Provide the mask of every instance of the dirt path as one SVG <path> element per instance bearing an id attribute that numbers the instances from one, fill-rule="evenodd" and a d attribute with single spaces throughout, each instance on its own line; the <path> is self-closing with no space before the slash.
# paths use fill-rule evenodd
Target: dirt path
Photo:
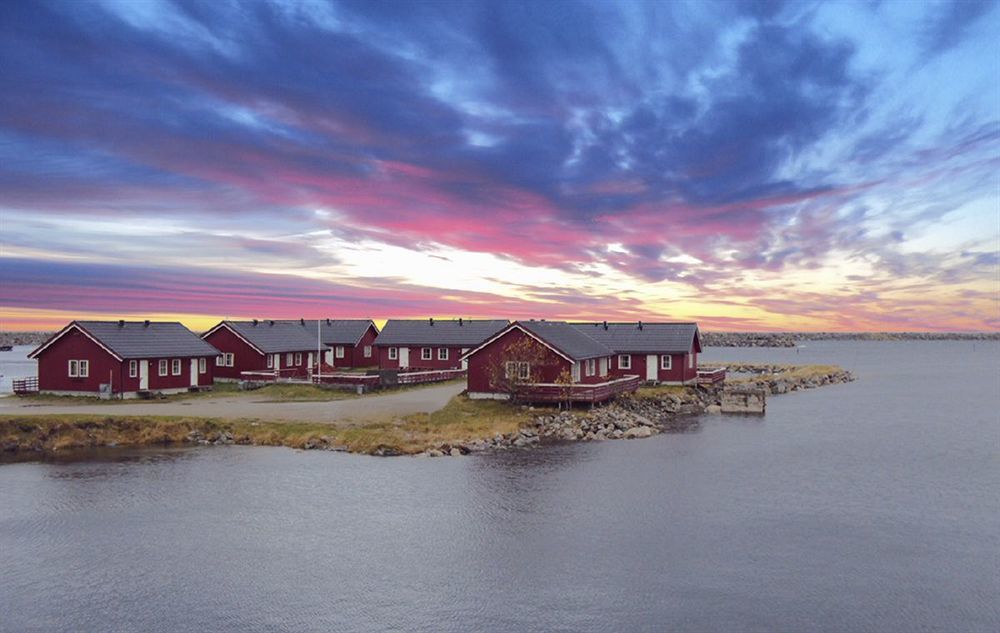
<path id="1" fill-rule="evenodd" d="M 382 395 L 370 395 L 342 400 L 317 402 L 267 402 L 255 400 L 252 392 L 240 396 L 182 400 L 174 402 L 141 402 L 118 404 L 71 405 L 32 403 L 21 401 L 14 397 L 0 398 L 0 415 L 92 414 L 97 415 L 155 415 L 230 418 L 252 418 L 271 421 L 334 422 L 362 421 L 439 410 L 453 397 L 465 388 L 464 382 L 452 382 L 445 385 L 404 390 Z"/>

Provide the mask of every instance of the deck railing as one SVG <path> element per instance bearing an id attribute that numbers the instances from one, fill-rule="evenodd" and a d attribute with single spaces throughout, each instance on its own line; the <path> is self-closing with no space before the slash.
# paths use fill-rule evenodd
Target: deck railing
<path id="1" fill-rule="evenodd" d="M 624 393 L 632 393 L 640 386 L 641 378 L 637 375 L 631 375 L 625 377 L 600 383 L 587 384 L 579 383 L 568 384 L 552 383 L 539 383 L 520 385 L 517 390 L 517 398 L 524 401 L 537 402 L 575 402 L 596 403 L 608 400 Z"/>
<path id="2" fill-rule="evenodd" d="M 397 374 L 397 384 L 418 384 L 445 381 L 460 377 L 466 374 L 466 370 L 460 369 L 452 369 L 448 370 L 436 370 L 402 373 Z"/>
<path id="3" fill-rule="evenodd" d="M 11 380 L 13 393 L 19 395 L 36 393 L 39 391 L 38 378 L 37 376 Z"/>
<path id="4" fill-rule="evenodd" d="M 725 381 L 726 377 L 727 369 L 726 367 L 718 367 L 720 368 L 702 369 L 697 370 L 696 384 L 713 384 Z"/>
<path id="5" fill-rule="evenodd" d="M 301 368 L 284 368 L 282 369 L 255 370 L 241 371 L 241 379 L 254 382 L 274 382 L 297 379 L 308 380 L 308 378 Z"/>
<path id="6" fill-rule="evenodd" d="M 363 385 L 369 387 L 373 387 L 379 384 L 380 377 L 377 375 L 372 375 L 352 373 L 325 373 L 321 374 L 312 374 L 312 383 L 316 384 Z"/>

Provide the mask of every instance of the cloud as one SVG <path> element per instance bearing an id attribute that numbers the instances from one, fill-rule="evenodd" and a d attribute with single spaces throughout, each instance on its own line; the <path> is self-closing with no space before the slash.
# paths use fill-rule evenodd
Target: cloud
<path id="1" fill-rule="evenodd" d="M 0 10 L 0 206 L 7 219 L 1 243 L 22 252 L 128 261 L 140 247 L 166 267 L 186 248 L 214 272 L 229 272 L 230 257 L 297 275 L 332 270 L 350 261 L 343 242 L 370 242 L 418 251 L 444 249 L 495 256 L 490 260 L 555 271 L 575 280 L 613 277 L 648 289 L 663 284 L 722 302 L 742 275 L 828 279 L 839 266 L 853 277 L 881 281 L 884 274 L 926 279 L 938 265 L 937 281 L 952 286 L 982 282 L 991 273 L 989 256 L 957 258 L 979 214 L 993 201 L 1000 134 L 994 96 L 962 72 L 906 57 L 906 49 L 998 51 L 984 28 L 997 19 L 993 4 L 894 7 L 909 18 L 892 21 L 901 45 L 870 63 L 873 35 L 820 22 L 814 9 L 791 3 L 525 3 L 267 2 L 237 4 L 182 1 L 135 3 L 108 0 L 99 4 L 5 3 Z M 151 218 L 182 218 L 183 233 L 128 237 L 108 226 Z M 557 304 L 574 311 L 581 301 L 549 289 L 532 296 L 541 310 Z M 898 77 L 910 84 L 947 86 L 921 99 L 903 99 Z M 65 228 L 39 233 L 31 215 L 60 218 Z M 336 248 L 318 248 L 325 231 L 336 235 Z M 503 278 L 503 265 L 495 263 L 480 276 Z"/>

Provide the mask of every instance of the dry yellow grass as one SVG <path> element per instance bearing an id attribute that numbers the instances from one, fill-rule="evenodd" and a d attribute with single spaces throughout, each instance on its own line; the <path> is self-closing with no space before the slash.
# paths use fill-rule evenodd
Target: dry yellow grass
<path id="1" fill-rule="evenodd" d="M 231 433 L 236 443 L 300 448 L 324 439 L 326 444 L 339 445 L 352 452 L 371 453 L 381 448 L 404 454 L 411 454 L 444 444 L 457 444 L 515 432 L 536 413 L 505 403 L 490 401 L 472 401 L 463 396 L 457 396 L 440 411 L 429 414 L 417 414 L 397 419 L 357 425 L 345 424 L 283 422 L 166 416 L 107 416 L 85 415 L 0 416 L 0 446 L 7 449 L 52 451 L 113 445 L 126 446 L 179 444 L 187 442 L 190 433 L 196 430 L 210 440 L 222 432 Z"/>

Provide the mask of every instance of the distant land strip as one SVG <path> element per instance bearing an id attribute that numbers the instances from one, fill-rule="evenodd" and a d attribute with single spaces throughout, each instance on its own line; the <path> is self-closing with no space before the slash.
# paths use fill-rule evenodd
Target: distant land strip
<path id="1" fill-rule="evenodd" d="M 701 331 L 702 345 L 706 347 L 794 347 L 801 341 L 836 340 L 889 341 L 922 340 L 942 341 L 946 340 L 995 341 L 1000 339 L 1000 332 L 717 332 Z M 0 332 L 0 345 L 39 345 L 50 337 L 54 332 L 11 332 Z"/>

